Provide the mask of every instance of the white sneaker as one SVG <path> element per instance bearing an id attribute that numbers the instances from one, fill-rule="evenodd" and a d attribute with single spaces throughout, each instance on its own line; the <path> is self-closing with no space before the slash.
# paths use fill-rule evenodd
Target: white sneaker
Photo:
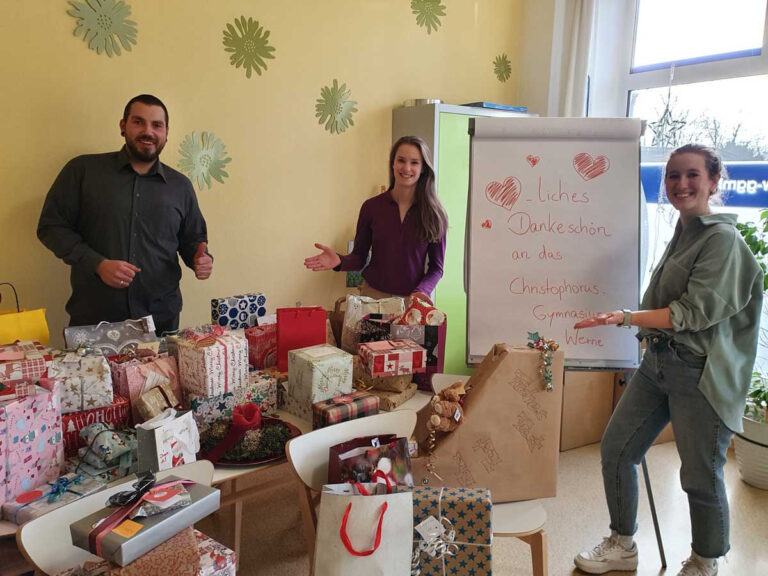
<path id="1" fill-rule="evenodd" d="M 618 535 L 614 533 L 609 537 L 604 538 L 603 542 L 589 551 L 582 552 L 574 558 L 574 562 L 579 569 L 590 574 L 603 574 L 610 571 L 632 571 L 637 569 L 638 561 L 638 550 L 634 541 L 630 549 L 626 549 L 620 544 Z"/>
<path id="2" fill-rule="evenodd" d="M 705 561 L 694 553 L 692 553 L 690 557 L 682 563 L 682 569 L 678 572 L 677 576 L 716 576 L 718 572 L 717 560 L 713 560 Z"/>

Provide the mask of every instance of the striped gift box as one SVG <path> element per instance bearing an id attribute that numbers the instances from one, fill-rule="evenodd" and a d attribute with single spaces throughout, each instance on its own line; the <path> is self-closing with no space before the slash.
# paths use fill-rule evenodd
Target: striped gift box
<path id="1" fill-rule="evenodd" d="M 351 393 L 313 404 L 313 430 L 338 423 L 354 419 L 377 414 L 379 410 L 379 397 L 364 391 L 356 391 Z"/>

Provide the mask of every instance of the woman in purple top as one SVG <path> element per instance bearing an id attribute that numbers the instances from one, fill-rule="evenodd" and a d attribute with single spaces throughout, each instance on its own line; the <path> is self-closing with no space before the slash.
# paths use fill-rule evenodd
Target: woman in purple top
<path id="1" fill-rule="evenodd" d="M 361 293 L 381 298 L 387 295 L 414 296 L 431 302 L 430 294 L 442 276 L 446 241 L 447 215 L 437 196 L 434 171 L 429 159 L 431 154 L 425 142 L 418 137 L 406 136 L 399 139 L 391 149 L 389 166 L 390 184 L 387 190 L 363 203 L 359 214 L 353 252 L 343 257 L 327 246 L 317 243 L 315 247 L 321 250 L 320 254 L 305 259 L 305 266 L 314 271 L 327 270 L 356 271 L 364 267 L 370 249 L 372 258 L 362 274 L 366 282 Z"/>

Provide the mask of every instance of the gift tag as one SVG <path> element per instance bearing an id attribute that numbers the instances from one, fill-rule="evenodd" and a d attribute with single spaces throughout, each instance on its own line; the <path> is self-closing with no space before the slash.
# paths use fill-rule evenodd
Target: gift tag
<path id="1" fill-rule="evenodd" d="M 144 527 L 143 525 L 131 520 L 125 520 L 115 528 L 111 531 L 125 538 L 131 538 L 140 531 Z"/>
<path id="2" fill-rule="evenodd" d="M 459 408 L 457 408 L 455 412 L 453 417 L 456 422 L 459 422 L 461 417 L 461 412 Z"/>
<path id="3" fill-rule="evenodd" d="M 374 447 L 380 447 L 380 441 L 378 437 L 376 437 L 371 439 L 371 445 Z"/>
<path id="4" fill-rule="evenodd" d="M 418 532 L 422 539 L 428 541 L 440 536 L 446 531 L 442 523 L 433 516 L 429 516 L 414 528 Z"/>

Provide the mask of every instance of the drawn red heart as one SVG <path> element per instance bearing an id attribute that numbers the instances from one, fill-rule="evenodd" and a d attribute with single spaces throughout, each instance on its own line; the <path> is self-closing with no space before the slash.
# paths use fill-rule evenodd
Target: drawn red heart
<path id="1" fill-rule="evenodd" d="M 492 224 L 490 220 L 488 219 L 487 219 L 481 223 L 481 227 L 485 229 L 490 229 L 492 228 Z"/>
<path id="2" fill-rule="evenodd" d="M 608 171 L 610 163 L 607 157 L 601 155 L 594 158 L 589 154 L 585 153 L 580 153 L 573 157 L 573 165 L 577 173 L 586 181 L 594 178 Z"/>
<path id="3" fill-rule="evenodd" d="M 527 161 L 531 167 L 535 167 L 538 163 L 540 161 L 540 157 L 539 156 L 531 155 L 527 155 L 526 158 Z"/>
<path id="4" fill-rule="evenodd" d="M 507 210 L 510 211 L 518 199 L 521 193 L 521 185 L 519 180 L 514 177 L 507 177 L 503 183 L 494 180 L 487 185 L 485 191 L 486 197 L 490 202 Z"/>

